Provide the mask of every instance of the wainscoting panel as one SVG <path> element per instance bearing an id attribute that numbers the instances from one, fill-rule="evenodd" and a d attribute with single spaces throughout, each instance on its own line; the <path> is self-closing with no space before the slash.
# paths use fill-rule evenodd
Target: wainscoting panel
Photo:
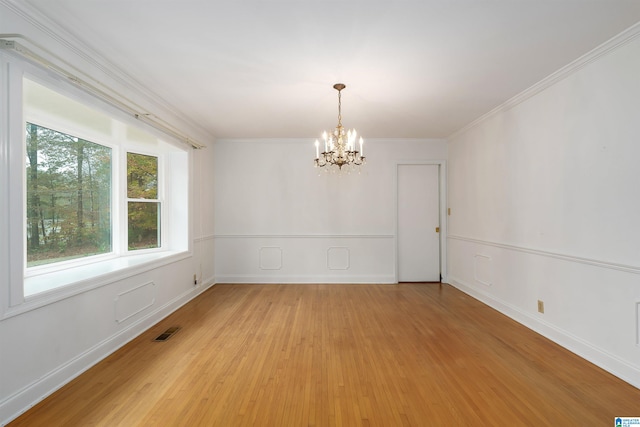
<path id="1" fill-rule="evenodd" d="M 117 295 L 114 302 L 115 308 L 115 314 L 116 322 L 121 323 L 152 306 L 155 301 L 155 284 L 152 282 L 148 282 L 123 292 Z"/>
<path id="2" fill-rule="evenodd" d="M 280 270 L 282 267 L 282 249 L 279 247 L 262 247 L 259 252 L 260 258 L 259 256 L 260 270 Z"/>
<path id="3" fill-rule="evenodd" d="M 477 254 L 474 257 L 474 277 L 476 281 L 482 284 L 487 286 L 491 286 L 492 280 L 492 275 L 491 271 L 492 267 L 491 261 L 491 257 L 483 255 Z"/>
<path id="4" fill-rule="evenodd" d="M 350 257 L 349 248 L 345 247 L 332 247 L 327 250 L 327 268 L 330 270 L 348 270 L 350 263 Z"/>
<path id="5" fill-rule="evenodd" d="M 232 235 L 217 235 L 215 239 L 215 283 L 395 283 L 395 238 L 391 235 L 339 235 L 335 236 L 319 235 L 298 236 Z"/>

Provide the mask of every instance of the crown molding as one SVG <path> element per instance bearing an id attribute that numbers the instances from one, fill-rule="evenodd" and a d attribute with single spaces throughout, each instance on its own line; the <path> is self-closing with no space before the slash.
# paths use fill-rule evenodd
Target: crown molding
<path id="1" fill-rule="evenodd" d="M 477 126 L 496 115 L 511 109 L 578 71 L 593 62 L 627 44 L 640 36 L 640 21 L 632 26 L 565 66 L 556 71 L 530 87 L 491 110 L 457 131 L 448 136 L 445 140 L 449 141 L 455 138 Z"/>
<path id="2" fill-rule="evenodd" d="M 138 95 L 152 107 L 168 113 L 192 129 L 197 129 L 200 135 L 212 140 L 212 136 L 197 123 L 193 121 L 181 112 L 173 108 L 172 104 L 148 88 L 141 82 L 103 57 L 100 53 L 86 44 L 35 8 L 24 2 L 13 0 L 0 0 L 0 5 L 5 7 L 18 16 L 28 24 L 83 61 L 91 67 L 99 71 L 127 90 Z M 68 63 L 67 59 L 58 57 L 56 60 L 65 62 L 86 77 L 104 87 L 113 90 L 83 70 Z M 16 38 L 21 38 L 29 44 L 33 43 L 28 38 L 18 34 L 11 34 Z"/>

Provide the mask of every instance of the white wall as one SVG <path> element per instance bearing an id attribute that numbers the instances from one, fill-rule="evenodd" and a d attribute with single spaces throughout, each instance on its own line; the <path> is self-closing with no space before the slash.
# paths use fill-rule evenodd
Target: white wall
<path id="1" fill-rule="evenodd" d="M 215 144 L 214 182 L 215 214 L 216 282 L 290 282 L 393 283 L 396 279 L 395 241 L 396 225 L 396 165 L 405 160 L 417 161 L 444 160 L 448 157 L 445 140 L 366 140 L 364 151 L 368 161 L 360 174 L 328 174 L 312 165 L 315 152 L 312 140 L 259 140 L 218 140 Z"/>
<path id="2" fill-rule="evenodd" d="M 453 284 L 640 388 L 639 318 L 640 314 L 640 201 L 638 189 L 640 181 L 640 41 L 637 28 L 632 38 L 628 34 L 614 42 L 627 41 L 597 58 L 585 58 L 573 72 L 522 102 L 493 114 L 450 140 L 448 195 L 450 209 L 448 245 L 449 279 Z M 537 300 L 544 300 L 545 314 L 537 313 Z"/>
<path id="3" fill-rule="evenodd" d="M 205 289 L 213 283 L 213 201 L 211 164 L 213 160 L 213 147 L 192 152 L 193 173 L 188 186 L 183 189 L 191 194 L 192 214 L 190 218 L 192 233 L 191 251 L 180 260 L 158 268 L 134 269 L 101 286 L 40 307 L 0 319 L 0 426 L 10 420 L 65 383 L 151 326 Z M 164 112 L 163 106 L 154 104 L 151 98 L 137 94 L 132 87 L 123 87 L 123 81 L 104 74 L 104 70 L 96 70 L 71 37 L 62 33 L 55 35 L 6 3 L 0 3 L 0 27 L 4 33 L 21 33 L 52 50 L 74 65 L 119 91 L 124 91 L 142 105 L 148 106 L 150 111 Z M 6 171 L 7 154 L 13 149 L 4 134 L 0 139 L 0 203 L 4 206 L 0 213 L 0 306 L 5 306 L 10 293 L 10 271 L 22 271 L 22 265 L 10 265 L 8 255 L 12 245 L 8 237 L 8 192 L 9 181 Z M 181 128 L 195 130 L 173 117 Z M 200 285 L 193 286 L 193 273 L 198 275 Z M 5 111 L 0 113 L 0 124 L 5 123 Z M 207 136 L 193 135 L 204 140 Z M 5 74 L 0 73 L 0 82 Z M 2 97 L 7 95 L 0 91 Z"/>

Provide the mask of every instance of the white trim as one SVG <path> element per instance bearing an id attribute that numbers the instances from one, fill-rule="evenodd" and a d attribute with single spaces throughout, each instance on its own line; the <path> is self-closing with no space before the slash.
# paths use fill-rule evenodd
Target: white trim
<path id="1" fill-rule="evenodd" d="M 225 283 L 230 284 L 261 284 L 265 283 L 294 284 L 351 284 L 355 285 L 360 284 L 396 284 L 397 282 L 394 275 L 362 275 L 344 276 L 344 274 L 330 275 L 274 275 L 262 274 L 258 275 L 248 274 L 228 274 L 224 275 L 215 275 L 215 284 Z"/>
<path id="2" fill-rule="evenodd" d="M 450 277 L 448 283 L 465 293 L 495 309 L 505 315 L 583 358 L 627 382 L 635 387 L 640 388 L 640 369 L 613 355 L 558 327 L 528 313 L 511 304 L 497 298 L 456 278 Z"/>
<path id="3" fill-rule="evenodd" d="M 31 26 L 46 35 L 46 37 L 70 52 L 89 65 L 91 70 L 98 70 L 118 84 L 122 85 L 126 92 L 130 91 L 139 95 L 153 107 L 157 107 L 172 116 L 178 118 L 187 129 L 196 129 L 200 137 L 209 134 L 199 123 L 193 121 L 182 112 L 176 109 L 168 102 L 152 90 L 123 70 L 107 60 L 100 54 L 35 8 L 27 4 L 4 0 L 0 0 L 0 4 L 17 15 Z M 132 102 L 105 85 L 103 81 L 99 80 L 63 59 L 21 34 L 0 34 L 0 38 L 11 39 L 21 39 L 44 53 L 45 60 L 52 60 L 56 66 L 76 72 L 89 81 L 94 82 L 96 87 L 105 89 L 119 101 L 122 102 L 122 97 L 128 104 Z M 203 148 L 202 144 L 193 144 L 188 137 L 181 135 L 177 138 L 197 148 Z M 168 124 L 164 127 L 171 132 L 170 127 L 182 132 L 161 119 L 159 121 Z M 144 122 L 149 122 L 144 114 L 139 118 Z M 142 108 L 142 113 L 148 113 L 149 108 Z"/>
<path id="4" fill-rule="evenodd" d="M 215 238 L 215 235 L 204 235 L 206 236 L 195 237 L 193 240 L 194 243 L 197 243 L 205 241 L 212 240 Z M 199 216 L 202 217 L 202 215 Z"/>
<path id="5" fill-rule="evenodd" d="M 220 145 L 229 143 L 234 145 L 244 143 L 258 143 L 262 145 L 267 144 L 280 144 L 310 145 L 313 149 L 315 140 L 319 137 L 272 137 L 270 138 L 217 138 L 214 143 Z M 364 144 L 372 143 L 377 144 L 388 144 L 392 143 L 396 144 L 405 142 L 410 143 L 423 143 L 427 144 L 432 143 L 439 143 L 445 141 L 445 138 L 364 138 Z"/>
<path id="6" fill-rule="evenodd" d="M 511 109 L 564 79 L 568 77 L 589 64 L 610 53 L 640 36 L 640 22 L 639 22 L 590 51 L 531 86 L 478 118 L 467 125 L 448 136 L 447 140 L 452 140 L 496 115 Z"/>
<path id="7" fill-rule="evenodd" d="M 395 238 L 395 235 L 372 235 L 374 234 L 366 235 L 314 235 L 272 235 L 268 234 L 260 235 L 245 235 L 223 234 L 216 234 L 211 237 L 217 239 L 284 239 L 334 239 L 339 238 L 352 239 L 356 238 L 363 239 L 390 239 Z"/>
<path id="8" fill-rule="evenodd" d="M 531 254 L 577 263 L 636 274 L 640 274 L 640 266 L 627 265 L 589 258 L 582 257 L 536 249 L 523 247 L 507 244 L 459 236 L 451 235 L 447 239 L 458 240 L 478 244 L 496 247 Z"/>
<path id="9" fill-rule="evenodd" d="M 26 148 L 23 111 L 23 88 L 22 81 L 25 70 L 24 63 L 7 60 L 7 91 L 9 102 L 5 113 L 8 119 L 9 138 L 7 142 L 9 154 L 9 179 L 7 183 L 9 195 L 9 203 L 6 211 L 8 216 L 9 226 L 8 235 L 10 247 L 8 261 L 9 281 L 8 285 L 9 291 L 9 300 L 8 307 L 18 306 L 23 300 L 23 291 L 22 282 L 26 265 L 26 188 L 26 177 L 25 158 Z"/>
<path id="10" fill-rule="evenodd" d="M 11 139 L 9 121 L 10 119 L 8 114 L 0 114 L 0 182 L 4 182 L 8 185 L 0 185 L 0 205 L 10 207 L 11 188 L 10 183 L 12 161 L 11 160 Z M 10 244 L 10 237 L 11 233 L 10 226 L 9 215 L 0 215 L 0 283 L 11 284 Z M 0 55 L 0 93 L 9 93 L 9 82 L 10 64 L 3 55 Z M 11 304 L 13 289 L 8 284 L 6 289 L 0 288 L 0 311 L 6 311 Z M 0 111 L 12 111 L 9 104 L 12 97 L 8 96 L 0 97 Z"/>

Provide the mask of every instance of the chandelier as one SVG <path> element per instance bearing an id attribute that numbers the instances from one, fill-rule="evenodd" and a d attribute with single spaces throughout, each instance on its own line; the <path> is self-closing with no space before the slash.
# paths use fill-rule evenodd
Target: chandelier
<path id="1" fill-rule="evenodd" d="M 324 151 L 320 153 L 320 144 L 318 140 L 315 141 L 316 154 L 315 163 L 315 167 L 323 167 L 327 165 L 335 165 L 341 170 L 343 166 L 348 166 L 352 165 L 359 166 L 365 163 L 365 158 L 363 155 L 363 138 L 359 137 L 359 152 L 356 148 L 357 131 L 354 129 L 345 130 L 342 125 L 341 106 L 341 92 L 346 86 L 341 83 L 337 83 L 333 86 L 338 92 L 338 123 L 335 129 L 331 132 L 323 132 L 322 137 L 324 141 Z"/>

